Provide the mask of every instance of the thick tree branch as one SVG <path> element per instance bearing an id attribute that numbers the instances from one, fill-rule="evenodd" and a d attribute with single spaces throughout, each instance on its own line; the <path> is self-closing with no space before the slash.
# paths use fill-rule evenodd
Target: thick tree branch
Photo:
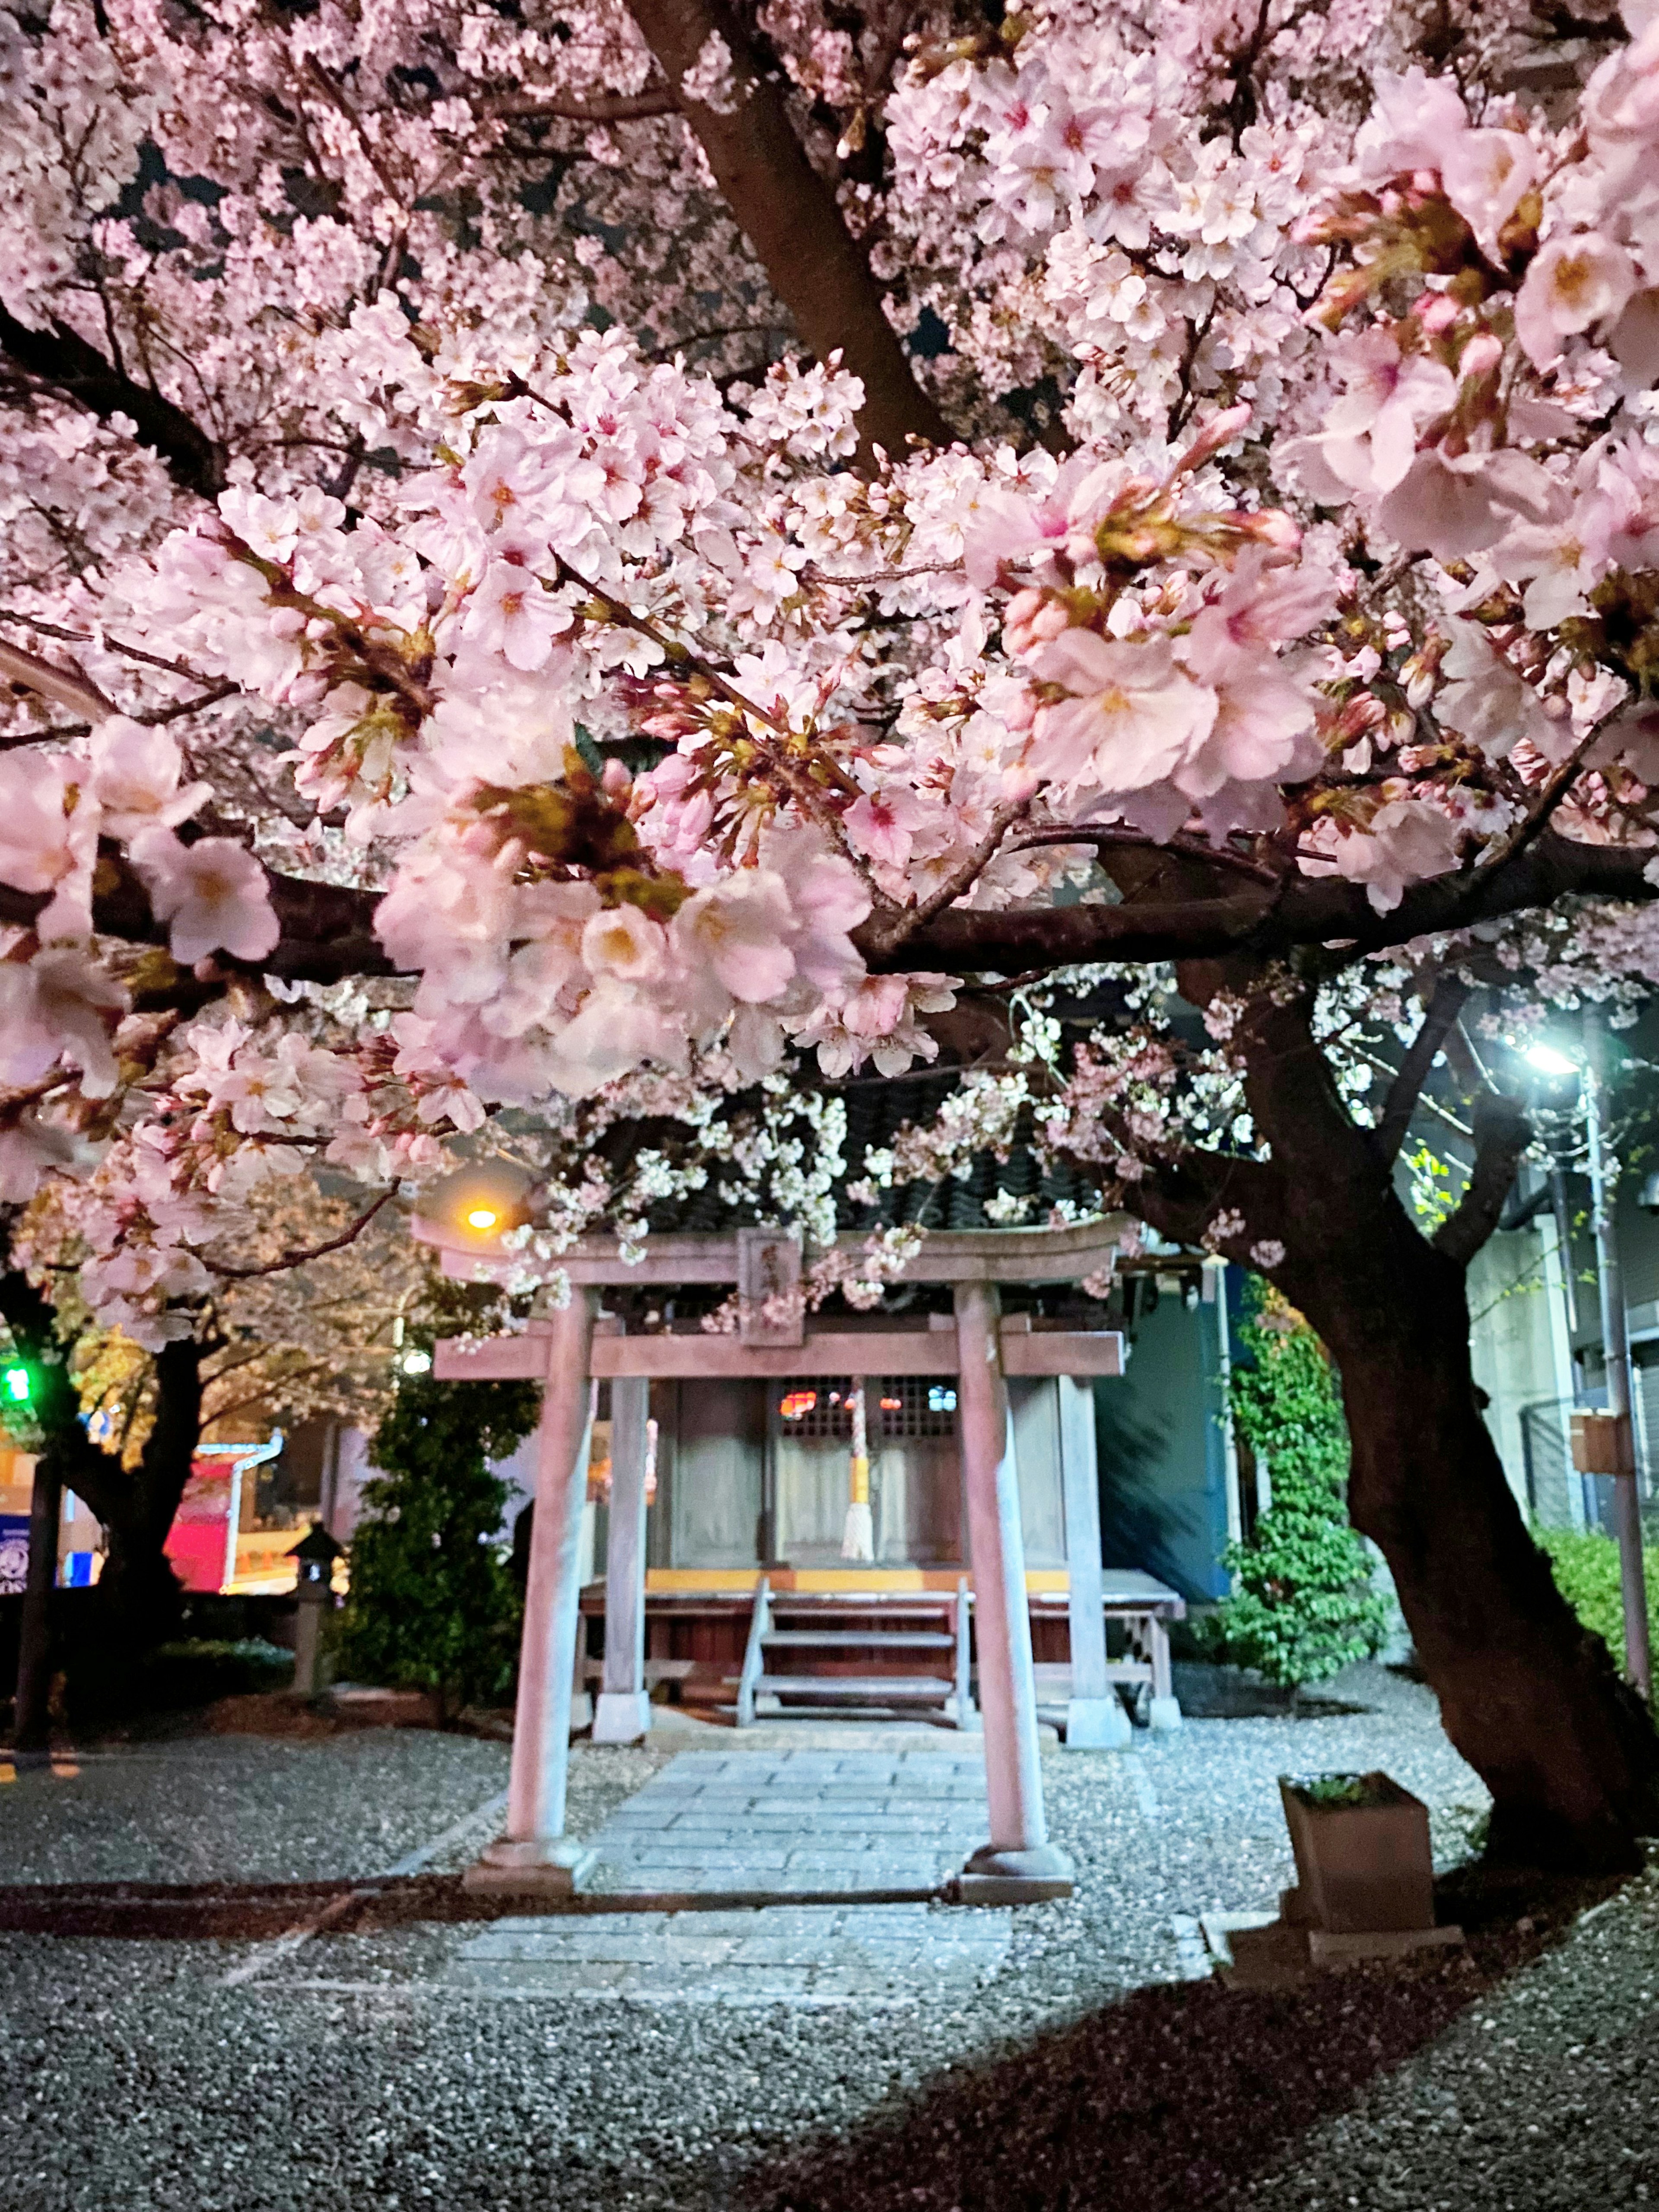
<path id="1" fill-rule="evenodd" d="M 397 973 L 372 927 L 380 894 L 269 872 L 267 879 L 282 932 L 277 946 L 258 966 L 261 972 L 287 980 L 332 983 L 354 976 L 380 976 Z M 130 862 L 107 844 L 100 852 L 94 897 L 94 926 L 98 933 L 137 945 L 166 945 L 168 931 L 155 920 L 143 883 Z M 31 927 L 48 900 L 48 894 L 23 892 L 0 884 L 0 923 Z"/>
<path id="2" fill-rule="evenodd" d="M 1431 1239 L 1437 1252 L 1466 1267 L 1496 1229 L 1521 1158 L 1531 1138 L 1530 1124 L 1519 1100 L 1488 1091 L 1477 1097 L 1472 1112 L 1477 1148 L 1470 1181 L 1460 1206 Z"/>
<path id="3" fill-rule="evenodd" d="M 67 325 L 56 320 L 47 330 L 33 330 L 0 309 L 0 350 L 25 374 L 72 399 L 104 421 L 122 413 L 137 423 L 138 441 L 154 449 L 179 488 L 210 499 L 224 486 L 224 455 L 218 446 L 186 412 L 148 385 L 131 378 Z"/>
<path id="4" fill-rule="evenodd" d="M 1338 942 L 1360 952 L 1387 949 L 1424 935 L 1455 931 L 1579 894 L 1647 902 L 1657 894 L 1643 871 L 1654 857 L 1650 848 L 1589 846 L 1548 832 L 1498 870 L 1466 870 L 1413 885 L 1394 910 L 1378 915 L 1361 886 L 1336 877 L 1290 878 L 1280 891 L 1171 902 L 992 910 L 956 910 L 939 915 L 893 947 L 872 946 L 866 957 L 877 971 L 1008 972 L 1101 961 L 1171 961 L 1281 953 L 1303 946 Z"/>
<path id="5" fill-rule="evenodd" d="M 78 669 L 61 667 L 24 649 L 0 641 L 0 680 L 24 688 L 95 722 L 116 713 L 116 708 L 98 687 Z M 50 730 L 34 733 L 44 738 L 58 734 Z"/>
<path id="6" fill-rule="evenodd" d="M 1389 1091 L 1382 1116 L 1376 1132 L 1376 1143 L 1384 1164 L 1391 1167 L 1397 1157 L 1426 1079 L 1470 993 L 1470 987 L 1459 976 L 1443 972 L 1437 979 L 1419 1029 L 1405 1054 Z"/>
<path id="7" fill-rule="evenodd" d="M 939 445 L 948 442 L 952 433 L 917 380 L 908 355 L 885 318 L 879 288 L 844 222 L 833 188 L 814 170 L 792 127 L 781 85 L 761 74 L 738 20 L 717 0 L 629 0 L 629 9 L 703 149 L 720 189 L 807 346 L 822 360 L 839 348 L 846 368 L 862 380 L 866 396 L 860 422 L 865 441 L 902 455 L 911 435 Z M 732 60 L 730 112 L 721 112 L 680 94 L 681 82 L 714 40 L 722 40 Z"/>
<path id="8" fill-rule="evenodd" d="M 542 117 L 599 125 L 682 113 L 681 103 L 672 88 L 663 84 L 632 94 L 598 95 L 584 100 L 530 88 L 484 100 L 477 104 L 477 113 L 492 118 L 526 118 Z"/>

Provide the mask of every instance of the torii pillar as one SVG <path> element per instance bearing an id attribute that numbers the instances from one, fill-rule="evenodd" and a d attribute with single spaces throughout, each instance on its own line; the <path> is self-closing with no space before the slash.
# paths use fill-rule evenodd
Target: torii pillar
<path id="1" fill-rule="evenodd" d="M 594 1863 L 594 1853 L 564 1836 L 574 1655 L 580 1595 L 579 1547 L 586 1483 L 592 1341 L 598 1293 L 578 1288 L 565 1308 L 529 1325 L 525 1335 L 483 1340 L 441 1340 L 434 1351 L 434 1375 L 449 1381 L 520 1379 L 540 1381 L 544 1397 L 538 1432 L 537 1485 L 523 1627 L 506 1832 L 464 1877 L 467 1888 L 515 1893 L 571 1894 Z"/>
<path id="2" fill-rule="evenodd" d="M 650 1730 L 653 1712 L 644 1676 L 645 1618 L 646 1486 L 649 1454 L 649 1381 L 642 1376 L 616 1376 L 611 1382 L 611 1474 L 606 1554 L 607 1571 L 604 1675 L 592 1731 L 594 1743 L 627 1744 L 640 1741 Z"/>
<path id="3" fill-rule="evenodd" d="M 1048 1840 L 1042 1789 L 1033 1660 L 1012 1423 L 1001 1353 L 999 1293 L 992 1284 L 959 1282 L 955 1291 L 958 1355 L 958 1431 L 972 1577 L 991 1840 L 971 1855 L 956 1884 L 964 1904 L 1002 1905 L 1066 1897 L 1072 1893 L 1073 1869 L 1068 1856 Z"/>

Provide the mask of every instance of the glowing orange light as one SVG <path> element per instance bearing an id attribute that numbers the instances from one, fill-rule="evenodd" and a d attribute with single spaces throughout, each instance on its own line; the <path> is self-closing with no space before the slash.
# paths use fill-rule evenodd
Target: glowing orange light
<path id="1" fill-rule="evenodd" d="M 881 1411 L 902 1411 L 902 1399 L 884 1396 L 879 1402 Z"/>
<path id="2" fill-rule="evenodd" d="M 465 1218 L 468 1225 L 478 1231 L 492 1230 L 498 1223 L 500 1217 L 496 1210 L 486 1206 L 479 1206 L 470 1210 Z"/>
<path id="3" fill-rule="evenodd" d="M 817 1403 L 817 1394 L 814 1391 L 798 1391 L 785 1395 L 779 1404 L 781 1416 L 787 1419 L 799 1419 L 815 1409 Z"/>

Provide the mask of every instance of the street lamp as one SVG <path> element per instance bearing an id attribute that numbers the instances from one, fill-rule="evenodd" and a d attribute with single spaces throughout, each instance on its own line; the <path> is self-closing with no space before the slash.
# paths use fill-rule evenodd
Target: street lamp
<path id="1" fill-rule="evenodd" d="M 1620 1547 L 1626 1668 L 1644 1698 L 1651 1696 L 1651 1668 L 1641 1526 L 1632 1420 L 1631 1364 L 1622 1273 L 1613 1217 L 1618 1164 L 1608 1162 L 1601 1115 L 1604 1039 L 1601 1024 L 1586 1013 L 1584 1054 L 1577 1060 L 1541 1040 L 1527 1048 L 1524 1057 L 1539 1072 L 1551 1077 L 1580 1076 L 1583 1096 L 1607 1403 L 1607 1414 L 1579 1413 L 1573 1419 L 1573 1459 L 1579 1471 L 1613 1475 L 1615 1532 Z"/>
<path id="2" fill-rule="evenodd" d="M 465 1164 L 438 1181 L 425 1195 L 422 1210 L 428 1218 L 459 1231 L 466 1243 L 480 1248 L 495 1245 L 503 1233 L 520 1225 L 527 1218 L 533 1179 L 528 1170 L 500 1158 Z"/>

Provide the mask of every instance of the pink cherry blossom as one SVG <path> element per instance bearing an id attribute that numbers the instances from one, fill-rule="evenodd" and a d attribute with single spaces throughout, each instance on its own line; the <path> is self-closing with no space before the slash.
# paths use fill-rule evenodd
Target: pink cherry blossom
<path id="1" fill-rule="evenodd" d="M 1401 352 L 1391 334 L 1375 330 L 1363 333 L 1333 349 L 1334 362 L 1350 388 L 1326 416 L 1324 433 L 1297 446 L 1297 464 L 1315 497 L 1344 498 L 1349 491 L 1384 493 L 1403 479 L 1416 453 L 1419 427 L 1449 410 L 1457 389 L 1450 371 L 1441 363 Z"/>
<path id="2" fill-rule="evenodd" d="M 462 633 L 487 653 L 499 652 L 512 667 L 528 672 L 546 665 L 556 638 L 571 626 L 570 609 L 544 589 L 538 577 L 527 567 L 501 560 L 491 561 L 468 606 Z"/>
<path id="3" fill-rule="evenodd" d="M 1545 368 L 1560 356 L 1562 339 L 1617 320 L 1638 287 L 1638 271 L 1629 252 L 1612 240 L 1593 232 L 1552 237 L 1531 262 L 1515 304 L 1516 331 L 1523 349 L 1534 365 Z"/>
<path id="4" fill-rule="evenodd" d="M 1361 125 L 1354 141 L 1355 171 L 1362 182 L 1370 185 L 1382 184 L 1403 173 L 1439 169 L 1443 158 L 1468 129 L 1468 112 L 1452 79 L 1429 76 L 1415 66 L 1401 76 L 1380 70 L 1374 78 L 1373 112 Z"/>
<path id="5" fill-rule="evenodd" d="M 1458 131 L 1449 140 L 1438 163 L 1448 198 L 1485 245 L 1494 248 L 1498 234 L 1537 176 L 1537 159 L 1527 138 L 1516 131 L 1480 129 Z"/>
<path id="6" fill-rule="evenodd" d="M 42 938 L 85 935 L 89 928 L 92 872 L 100 824 L 100 809 L 85 783 L 85 766 L 70 758 L 13 752 L 0 757 L 0 881 L 26 892 L 53 894 L 35 926 Z"/>
<path id="7" fill-rule="evenodd" d="M 612 976 L 629 983 L 649 983 L 663 975 L 667 952 L 667 938 L 664 927 L 626 903 L 593 915 L 586 923 L 581 937 L 581 957 L 595 976 Z"/>
<path id="8" fill-rule="evenodd" d="M 676 913 L 671 928 L 676 951 L 693 973 L 705 966 L 733 998 L 757 1005 L 774 999 L 785 990 L 795 971 L 795 958 L 788 943 L 792 921 L 788 892 L 782 879 L 769 872 L 748 871 L 694 895 Z"/>
<path id="9" fill-rule="evenodd" d="M 80 1089 L 88 1097 L 105 1098 L 116 1088 L 117 1071 L 108 1014 L 126 1006 L 126 993 L 83 951 L 75 947 L 54 946 L 38 952 L 29 961 L 0 960 L 0 1084 L 20 1089 L 35 1084 L 64 1057 L 80 1071 Z"/>
<path id="10" fill-rule="evenodd" d="M 1510 528 L 1489 555 L 1496 573 L 1511 581 L 1526 582 L 1522 611 L 1528 625 L 1544 631 L 1588 609 L 1589 592 L 1613 565 L 1609 545 L 1614 518 L 1608 501 L 1593 496 L 1578 501 L 1570 517 L 1542 526 L 1519 524 Z"/>
<path id="11" fill-rule="evenodd" d="M 1363 829 L 1340 823 L 1331 816 L 1323 817 L 1310 834 L 1304 864 L 1313 873 L 1329 869 L 1364 886 L 1370 903 L 1377 913 L 1388 913 L 1399 905 L 1407 884 L 1447 872 L 1458 866 L 1459 826 L 1429 802 L 1399 798 L 1387 802 L 1373 813 Z"/>
<path id="12" fill-rule="evenodd" d="M 1070 629 L 1030 657 L 1033 673 L 1070 695 L 1039 712 L 1036 731 L 1038 763 L 1061 789 L 1074 790 L 1087 781 L 1108 791 L 1135 791 L 1169 777 L 1201 744 L 1215 721 L 1218 705 L 1215 691 L 1193 679 L 1177 665 L 1167 640 L 1113 643 L 1084 629 Z"/>
<path id="13" fill-rule="evenodd" d="M 258 961 L 272 951 L 281 933 L 264 872 L 252 853 L 230 839 L 210 837 L 185 846 L 168 829 L 154 827 L 133 840 L 132 853 L 158 917 L 169 924 L 169 945 L 175 958 L 191 966 L 220 951 L 240 960 Z"/>
<path id="14" fill-rule="evenodd" d="M 164 728 L 146 728 L 118 715 L 104 722 L 92 733 L 92 787 L 102 811 L 102 825 L 108 834 L 128 838 L 153 825 L 173 828 L 193 814 L 211 796 L 211 786 L 202 781 L 181 787 L 182 754 L 177 740 Z"/>

